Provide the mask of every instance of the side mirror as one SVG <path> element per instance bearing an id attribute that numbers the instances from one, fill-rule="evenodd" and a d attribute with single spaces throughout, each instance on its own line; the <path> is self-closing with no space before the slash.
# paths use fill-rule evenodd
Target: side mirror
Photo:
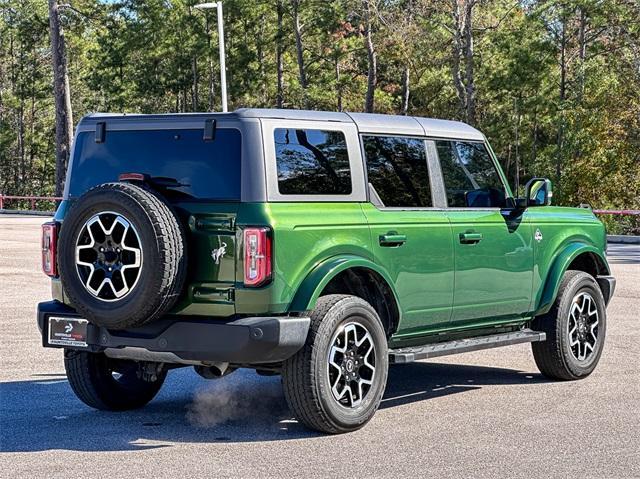
<path id="1" fill-rule="evenodd" d="M 532 178 L 526 185 L 525 187 L 527 206 L 547 206 L 551 204 L 551 199 L 553 195 L 551 181 L 545 178 Z"/>

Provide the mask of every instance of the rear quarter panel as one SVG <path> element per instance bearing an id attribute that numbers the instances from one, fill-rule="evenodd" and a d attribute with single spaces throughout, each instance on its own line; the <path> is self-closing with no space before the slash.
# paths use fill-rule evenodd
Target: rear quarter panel
<path id="1" fill-rule="evenodd" d="M 282 313 L 287 312 L 291 301 L 305 278 L 323 261 L 341 255 L 348 255 L 371 259 L 370 247 L 371 243 L 370 233 L 360 203 L 354 202 L 335 203 L 276 202 L 272 203 L 242 203 L 238 215 L 238 226 L 270 225 L 273 230 L 273 281 L 263 288 L 244 288 L 243 283 L 243 271 L 241 267 L 236 268 L 236 313 L 243 314 Z"/>

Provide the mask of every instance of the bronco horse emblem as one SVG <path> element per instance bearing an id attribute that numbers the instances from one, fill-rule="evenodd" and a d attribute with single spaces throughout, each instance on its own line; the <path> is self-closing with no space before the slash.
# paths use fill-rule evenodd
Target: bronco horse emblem
<path id="1" fill-rule="evenodd" d="M 227 244 L 223 242 L 221 246 L 218 248 L 212 250 L 211 255 L 212 259 L 214 260 L 215 264 L 219 264 L 219 260 L 224 257 L 225 253 L 226 255 L 226 250 Z"/>

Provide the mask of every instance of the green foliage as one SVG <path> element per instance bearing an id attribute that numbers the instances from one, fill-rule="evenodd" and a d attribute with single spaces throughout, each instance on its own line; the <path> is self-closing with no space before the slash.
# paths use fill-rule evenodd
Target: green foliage
<path id="1" fill-rule="evenodd" d="M 522 185 L 530 176 L 549 176 L 555 183 L 556 201 L 570 206 L 586 201 L 595 207 L 640 208 L 640 21 L 640 8 L 635 2 L 584 0 L 484 0 L 474 5 L 472 20 L 476 125 L 488 136 L 513 185 L 517 175 Z M 408 114 L 453 119 L 465 119 L 452 77 L 455 25 L 452 0 L 300 0 L 301 47 L 308 86 L 301 87 L 294 29 L 294 0 L 283 0 L 283 31 L 277 32 L 277 0 L 225 0 L 224 5 L 230 109 L 249 106 L 274 107 L 278 93 L 276 52 L 279 40 L 283 50 L 283 103 L 286 108 L 308 107 L 314 109 L 362 111 L 367 87 L 368 60 L 364 34 L 364 12 L 367 2 L 371 6 L 373 41 L 377 57 L 376 112 L 402 114 L 405 73 L 409 72 Z M 193 9 L 198 0 L 71 0 L 62 11 L 67 48 L 74 120 L 91 111 L 142 112 L 187 112 L 220 108 L 216 12 Z M 48 194 L 54 190 L 54 110 L 47 5 L 43 0 L 0 0 L 0 192 L 7 194 Z M 461 57 L 460 75 L 464 76 L 469 67 Z M 476 0 L 457 0 L 463 6 Z"/>

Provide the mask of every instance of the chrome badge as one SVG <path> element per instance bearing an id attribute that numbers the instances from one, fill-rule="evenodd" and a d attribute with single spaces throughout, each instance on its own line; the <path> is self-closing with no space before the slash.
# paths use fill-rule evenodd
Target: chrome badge
<path id="1" fill-rule="evenodd" d="M 223 258 L 226 253 L 226 250 L 227 244 L 223 242 L 221 246 L 218 248 L 212 250 L 211 255 L 212 259 L 214 260 L 215 264 L 219 264 L 220 259 Z"/>
<path id="2" fill-rule="evenodd" d="M 540 242 L 543 238 L 543 236 L 540 230 L 538 229 L 536 229 L 534 237 L 536 241 Z"/>

